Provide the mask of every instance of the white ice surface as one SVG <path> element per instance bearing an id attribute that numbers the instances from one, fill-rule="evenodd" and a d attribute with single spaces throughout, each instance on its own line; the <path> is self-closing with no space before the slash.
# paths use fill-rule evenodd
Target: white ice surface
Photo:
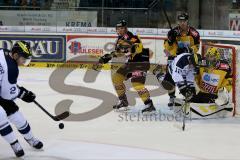
<path id="1" fill-rule="evenodd" d="M 214 120 L 203 120 L 187 122 L 187 127 L 185 133 L 180 130 L 181 123 L 177 122 L 136 120 L 132 121 L 128 120 L 122 121 L 120 113 L 112 112 L 90 121 L 80 122 L 64 122 L 65 126 L 63 130 L 58 130 L 58 123 L 51 120 L 37 107 L 33 104 L 27 104 L 18 99 L 17 103 L 20 107 L 21 112 L 26 116 L 36 137 L 40 138 L 44 143 L 44 151 L 35 151 L 28 146 L 19 133 L 15 132 L 25 151 L 26 155 L 24 159 L 36 160 L 59 159 L 132 159 L 226 159 L 240 159 L 240 130 L 239 119 L 235 118 L 231 118 Z M 20 68 L 19 84 L 24 86 L 37 94 L 37 100 L 52 113 L 54 113 L 54 107 L 62 99 L 70 99 L 75 100 L 71 108 L 71 112 L 76 113 L 80 113 L 91 110 L 98 105 L 102 101 L 91 98 L 81 96 L 67 95 L 60 94 L 49 87 L 48 80 L 53 69 Z M 67 84 L 78 85 L 95 88 L 115 93 L 113 89 L 109 72 L 105 71 L 102 72 L 95 83 L 85 83 L 83 80 L 84 70 L 77 69 L 70 74 L 66 81 Z M 14 155 L 9 145 L 0 137 L 0 159 L 14 159 Z M 169 98 L 166 95 L 152 98 L 158 109 L 165 108 Z M 142 106 L 142 102 L 138 99 L 137 106 Z M 140 110 L 135 107 L 134 110 Z"/>

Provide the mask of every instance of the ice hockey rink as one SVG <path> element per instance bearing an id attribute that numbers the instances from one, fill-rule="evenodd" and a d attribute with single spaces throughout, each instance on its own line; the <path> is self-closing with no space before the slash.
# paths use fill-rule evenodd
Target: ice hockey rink
<path id="1" fill-rule="evenodd" d="M 182 123 L 174 121 L 131 121 L 123 120 L 117 112 L 112 111 L 93 120 L 73 122 L 69 121 L 63 121 L 65 127 L 62 131 L 58 127 L 58 122 L 52 120 L 34 104 L 28 104 L 18 100 L 21 112 L 26 116 L 32 128 L 35 135 L 44 142 L 44 149 L 41 151 L 35 151 L 25 142 L 19 133 L 15 132 L 23 147 L 26 155 L 23 159 L 35 160 L 55 160 L 98 159 L 160 159 L 167 159 L 171 160 L 186 159 L 240 159 L 239 151 L 240 145 L 240 119 L 231 117 L 222 119 L 198 120 L 187 121 L 186 128 L 184 132 L 177 126 Z M 71 107 L 71 113 L 82 113 L 91 110 L 99 105 L 102 101 L 92 98 L 74 95 L 64 95 L 53 90 L 49 85 L 49 78 L 54 69 L 52 68 L 20 68 L 19 84 L 36 93 L 38 102 L 44 106 L 47 110 L 54 114 L 55 105 L 60 101 L 64 99 L 70 99 L 74 101 Z M 95 82 L 91 83 L 86 83 L 83 79 L 85 72 L 83 69 L 76 69 L 69 75 L 65 81 L 66 84 L 77 86 L 82 86 L 107 91 L 115 95 L 114 87 L 113 88 L 109 71 L 102 71 Z M 13 152 L 8 144 L 1 138 L 0 143 L 0 160 L 16 159 Z M 166 107 L 168 100 L 167 93 L 162 96 L 154 97 L 153 100 L 156 107 L 160 110 L 167 110 Z M 133 110 L 141 110 L 142 102 L 138 99 L 137 104 Z"/>

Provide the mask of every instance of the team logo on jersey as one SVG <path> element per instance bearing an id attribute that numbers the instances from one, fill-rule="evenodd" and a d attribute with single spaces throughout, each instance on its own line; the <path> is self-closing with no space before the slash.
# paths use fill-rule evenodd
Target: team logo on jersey
<path id="1" fill-rule="evenodd" d="M 207 92 L 210 93 L 215 93 L 217 88 L 217 86 L 213 86 L 207 83 L 203 82 L 201 82 L 201 88 Z"/>
<path id="2" fill-rule="evenodd" d="M 219 80 L 220 80 L 220 76 L 215 74 L 203 73 L 203 74 L 202 78 L 203 82 L 207 83 L 213 86 L 218 86 Z"/>
<path id="3" fill-rule="evenodd" d="M 129 39 L 129 38 L 128 34 L 126 34 L 122 37 L 125 39 Z"/>
<path id="4" fill-rule="evenodd" d="M 178 41 L 178 47 L 181 48 L 189 48 L 190 44 L 190 42 L 188 41 Z"/>

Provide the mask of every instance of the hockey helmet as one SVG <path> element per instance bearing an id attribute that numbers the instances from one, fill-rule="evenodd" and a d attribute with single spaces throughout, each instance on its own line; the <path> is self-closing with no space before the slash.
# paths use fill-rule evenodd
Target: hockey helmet
<path id="1" fill-rule="evenodd" d="M 119 27 L 127 27 L 127 22 L 125 20 L 121 20 L 116 24 L 116 28 Z"/>
<path id="2" fill-rule="evenodd" d="M 210 47 L 207 51 L 205 55 L 206 64 L 210 66 L 212 66 L 216 65 L 216 64 L 220 59 L 221 57 L 219 52 L 217 48 L 215 47 Z"/>
<path id="3" fill-rule="evenodd" d="M 30 49 L 30 44 L 28 42 L 24 41 L 19 41 L 15 43 L 12 48 L 11 52 L 13 53 L 17 53 L 21 56 L 27 59 L 30 59 L 32 57 L 32 53 Z"/>
<path id="4" fill-rule="evenodd" d="M 30 44 L 28 42 L 24 41 L 19 41 L 15 43 L 12 48 L 11 53 L 13 54 L 17 53 L 19 57 L 18 58 L 19 60 L 21 56 L 22 57 L 25 58 L 21 60 L 20 65 L 24 65 L 26 66 L 31 62 L 32 54 L 31 50 L 30 49 Z M 18 59 L 17 61 L 19 62 Z"/>
<path id="5" fill-rule="evenodd" d="M 187 21 L 189 18 L 189 17 L 188 13 L 184 12 L 180 13 L 178 16 L 178 20 L 183 20 Z"/>

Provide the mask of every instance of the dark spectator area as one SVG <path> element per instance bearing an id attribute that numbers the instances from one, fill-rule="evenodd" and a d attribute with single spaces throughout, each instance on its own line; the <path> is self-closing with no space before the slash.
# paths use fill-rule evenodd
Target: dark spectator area
<path id="1" fill-rule="evenodd" d="M 165 17 L 163 13 L 163 7 L 167 13 L 172 24 L 175 25 L 177 18 L 176 18 L 178 13 L 183 11 L 188 12 L 190 16 L 189 20 L 192 26 L 201 29 L 224 29 L 228 31 L 229 27 L 228 23 L 221 23 L 224 22 L 229 22 L 229 13 L 239 13 L 240 9 L 240 0 L 0 0 L 0 10 L 58 10 L 81 11 L 97 11 L 97 25 L 100 27 L 113 27 L 119 19 L 125 19 L 128 23 L 129 27 L 161 28 L 167 28 L 169 27 Z"/>

